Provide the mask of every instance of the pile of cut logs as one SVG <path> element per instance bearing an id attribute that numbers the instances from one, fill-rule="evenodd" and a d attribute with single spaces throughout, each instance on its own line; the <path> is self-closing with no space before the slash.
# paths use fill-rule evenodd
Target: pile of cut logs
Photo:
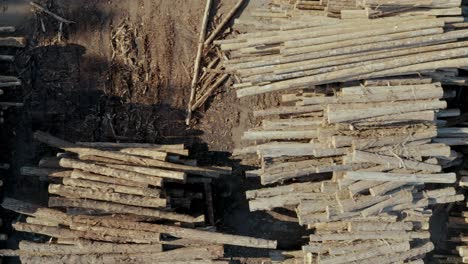
<path id="1" fill-rule="evenodd" d="M 421 263 L 425 255 L 435 248 L 430 240 L 429 223 L 434 205 L 459 203 L 465 199 L 453 186 L 457 181 L 456 173 L 444 173 L 443 169 L 451 168 L 462 163 L 462 155 L 450 147 L 467 144 L 467 129 L 457 126 L 464 122 L 459 109 L 448 108 L 448 103 L 458 96 L 458 86 L 466 86 L 466 78 L 459 76 L 458 68 L 466 68 L 468 64 L 466 49 L 467 42 L 458 40 L 468 36 L 468 31 L 462 29 L 461 1 L 429 1 L 441 9 L 421 3 L 426 1 L 385 1 L 327 1 L 342 6 L 341 19 L 316 15 L 318 1 L 298 1 L 291 8 L 290 1 L 275 1 L 269 9 L 254 11 L 251 19 L 235 21 L 240 30 L 249 29 L 232 39 L 217 41 L 230 59 L 224 62 L 227 71 L 239 77 L 241 82 L 234 85 L 239 98 L 283 90 L 280 106 L 254 111 L 254 116 L 262 119 L 261 125 L 244 133 L 243 140 L 252 143 L 236 150 L 234 155 L 242 157 L 245 163 L 258 164 L 260 169 L 245 172 L 246 176 L 260 179 L 261 184 L 274 186 L 246 192 L 251 211 L 285 209 L 297 212 L 297 222 L 313 231 L 309 244 L 303 247 L 303 254 L 293 257 L 300 263 Z M 382 13 L 392 16 L 374 19 L 343 17 L 350 2 L 372 8 L 377 4 L 394 3 Z M 451 9 L 458 9 L 458 13 L 450 14 Z M 423 9 L 429 13 L 418 14 Z M 426 16 L 430 13 L 439 16 Z"/>
<path id="2" fill-rule="evenodd" d="M 16 32 L 16 28 L 11 26 L 0 26 L 0 95 L 4 95 L 4 89 L 10 89 L 21 85 L 21 80 L 15 76 L 10 76 L 14 68 L 12 65 L 15 59 L 14 55 L 19 48 L 24 48 L 26 44 L 26 39 L 21 37 L 12 37 L 11 35 Z M 10 102 L 0 102 L 0 124 L 4 123 L 5 112 L 8 108 L 13 107 L 17 107 L 22 106 L 22 103 Z M 8 170 L 10 166 L 8 163 L 0 164 L 0 170 Z M 6 240 L 8 236 L 4 234 L 0 234 L 0 240 Z M 0 180 L 0 187 L 3 186 L 3 176 Z M 2 226 L 3 222 L 0 217 L 0 226 Z"/>
<path id="3" fill-rule="evenodd" d="M 5 35 L 10 35 L 15 33 L 16 28 L 11 26 L 0 26 L 0 62 L 1 66 L 0 75 L 0 95 L 4 94 L 3 89 L 8 88 L 19 86 L 22 84 L 20 79 L 16 76 L 12 76 L 8 75 L 11 71 L 9 66 L 6 65 L 14 62 L 15 57 L 14 55 L 19 48 L 24 48 L 26 45 L 26 39 L 22 37 L 18 37 L 4 36 Z M 19 107 L 23 105 L 22 103 L 10 102 L 0 102 L 0 123 L 4 123 L 4 111 L 11 107 Z"/>
<path id="4" fill-rule="evenodd" d="M 462 12 L 460 0 L 345 0 L 301 0 L 293 1 L 275 0 L 272 2 L 281 7 L 278 11 L 282 11 L 287 10 L 292 11 L 295 9 L 319 16 L 325 16 L 344 19 L 355 19 L 374 18 L 388 16 L 392 16 L 396 14 L 403 16 L 413 16 L 417 15 L 434 16 L 444 16 L 461 15 Z"/>
<path id="5" fill-rule="evenodd" d="M 22 167 L 22 174 L 41 177 L 50 182 L 48 207 L 43 207 L 9 198 L 5 198 L 2 204 L 3 208 L 14 211 L 26 216 L 25 220 L 13 224 L 13 228 L 18 231 L 45 235 L 52 238 L 48 243 L 21 241 L 18 250 L 1 250 L 0 256 L 20 256 L 23 263 L 200 263 L 225 263 L 223 244 L 262 248 L 275 248 L 277 242 L 273 241 L 213 232 L 204 227 L 204 214 L 193 216 L 192 199 L 211 199 L 189 185 L 207 183 L 221 175 L 230 173 L 229 169 L 214 167 L 199 167 L 194 160 L 183 159 L 189 154 L 183 145 L 164 145 L 125 143 L 93 143 L 79 142 L 75 144 L 57 138 L 43 132 L 35 132 L 35 139 L 48 145 L 66 151 L 54 157 L 43 158 L 37 167 Z"/>

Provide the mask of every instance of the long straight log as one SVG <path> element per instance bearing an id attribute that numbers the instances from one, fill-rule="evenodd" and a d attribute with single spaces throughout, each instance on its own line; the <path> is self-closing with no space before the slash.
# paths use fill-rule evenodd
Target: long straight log
<path id="1" fill-rule="evenodd" d="M 0 37 L 0 46 L 4 47 L 8 47 L 23 48 L 26 46 L 27 42 L 25 38 L 21 37 Z"/>
<path id="2" fill-rule="evenodd" d="M 60 161 L 60 166 L 73 169 L 81 170 L 97 174 L 105 175 L 110 177 L 114 177 L 119 179 L 128 180 L 132 182 L 137 182 L 149 185 L 158 186 L 162 186 L 162 179 L 157 177 L 152 176 L 145 174 L 107 167 L 84 162 L 77 160 L 62 158 Z"/>
<path id="3" fill-rule="evenodd" d="M 202 218 L 198 218 L 187 215 L 180 214 L 172 212 L 168 212 L 155 209 L 145 208 L 134 206 L 113 203 L 107 202 L 90 200 L 82 199 L 72 199 L 56 197 L 49 197 L 49 207 L 75 207 L 80 208 L 101 210 L 105 212 L 114 213 L 131 214 L 159 218 L 188 223 L 202 222 L 204 220 Z"/>
<path id="4" fill-rule="evenodd" d="M 35 254 L 42 255 L 70 255 L 75 254 L 79 255 L 88 254 L 121 253 L 122 254 L 143 253 L 162 252 L 162 244 L 152 244 L 148 245 L 142 244 L 120 244 L 97 242 L 91 242 L 86 244 L 74 245 L 68 245 L 50 244 L 38 243 L 27 241 L 21 241 L 19 244 L 19 249 L 28 252 Z"/>
<path id="5" fill-rule="evenodd" d="M 427 163 L 389 156 L 381 155 L 373 153 L 356 150 L 351 154 L 351 161 L 356 163 L 362 162 L 373 163 L 385 166 L 386 169 L 392 169 L 403 168 L 411 170 L 421 171 L 428 172 L 441 172 L 442 169 L 441 166 Z"/>
<path id="6" fill-rule="evenodd" d="M 147 188 L 149 184 L 132 181 L 129 180 L 112 177 L 86 172 L 78 170 L 74 170 L 71 174 L 71 178 L 74 179 L 79 179 L 95 181 L 100 182 L 125 186 L 134 187 Z"/>
<path id="7" fill-rule="evenodd" d="M 410 245 L 409 242 L 402 242 L 400 243 L 390 244 L 376 247 L 371 250 L 358 251 L 356 252 L 341 256 L 334 256 L 324 257 L 320 259 L 320 264 L 337 264 L 348 263 L 351 261 L 358 261 L 364 259 L 370 258 L 371 257 L 394 253 L 406 251 L 410 249 Z"/>
<path id="8" fill-rule="evenodd" d="M 430 239 L 430 232 L 417 232 L 395 231 L 381 231 L 379 232 L 366 232 L 346 233 L 314 235 L 310 235 L 310 241 L 316 242 L 327 241 L 336 241 L 359 240 L 388 239 L 400 241 L 402 240 L 423 239 Z"/>
<path id="9" fill-rule="evenodd" d="M 154 263 L 169 264 L 190 264 L 188 263 L 198 264 L 201 262 L 197 260 L 202 260 L 206 261 L 201 264 L 210 263 L 205 260 L 217 259 L 223 257 L 224 250 L 222 246 L 202 246 L 204 247 L 182 248 L 163 252 L 131 254 L 100 254 L 78 255 L 49 256 L 39 257 L 21 257 L 22 262 L 34 264 L 45 263 L 51 264 L 72 263 L 84 263 L 88 264 L 95 263 L 109 264 L 122 263 L 133 263 L 150 264 Z"/>
<path id="10" fill-rule="evenodd" d="M 205 241 L 218 244 L 224 244 L 250 247 L 263 248 L 276 248 L 276 241 L 266 240 L 234 235 L 224 234 L 193 229 L 191 229 L 173 226 L 133 222 L 121 220 L 122 221 L 109 221 L 105 223 L 105 226 L 110 227 L 145 231 L 149 232 L 166 233 L 176 237 L 190 239 Z"/>
<path id="11" fill-rule="evenodd" d="M 100 190 L 88 189 L 90 188 L 73 187 L 55 184 L 51 184 L 48 189 L 50 194 L 54 194 L 62 196 L 69 198 L 82 198 L 98 200 L 106 201 L 129 205 L 147 207 L 156 208 L 165 207 L 167 203 L 165 199 L 151 197 L 147 197 L 136 195 L 125 194 L 113 192 L 103 192 Z M 75 182 L 69 184 L 77 185 L 75 180 Z"/>
<path id="12" fill-rule="evenodd" d="M 76 187 L 87 188 L 101 192 L 106 193 L 112 192 L 126 194 L 142 196 L 149 197 L 158 198 L 162 195 L 159 189 L 151 188 L 142 188 L 113 184 L 98 182 L 90 180 L 80 179 L 67 178 L 63 180 L 63 184 L 69 186 Z"/>
<path id="13" fill-rule="evenodd" d="M 344 177 L 347 178 L 357 180 L 369 180 L 373 181 L 394 182 L 420 183 L 452 183 L 456 182 L 456 173 L 431 174 L 411 174 L 393 173 L 371 172 L 346 172 Z"/>
<path id="14" fill-rule="evenodd" d="M 196 87 L 199 81 L 199 75 L 202 57 L 203 50 L 205 46 L 204 44 L 205 42 L 209 17 L 210 10 L 211 8 L 212 0 L 206 0 L 206 4 L 204 13 L 202 23 L 200 34 L 198 42 L 197 53 L 194 64 L 194 71 L 192 80 L 191 85 L 190 100 L 189 98 L 188 111 L 186 121 L 186 125 L 189 125 L 190 123 L 192 112 L 192 106 L 195 99 L 196 91 Z"/>

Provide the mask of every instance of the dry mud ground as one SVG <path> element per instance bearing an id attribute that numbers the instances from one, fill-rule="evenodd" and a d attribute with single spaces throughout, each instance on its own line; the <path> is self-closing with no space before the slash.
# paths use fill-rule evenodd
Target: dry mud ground
<path id="1" fill-rule="evenodd" d="M 216 217 L 219 231 L 272 239 L 282 239 L 281 248 L 286 249 L 298 248 L 304 231 L 294 223 L 281 222 L 264 213 L 249 213 L 244 191 L 259 184 L 244 179 L 237 161 L 231 159 L 229 154 L 240 142 L 242 132 L 257 122 L 251 115 L 251 110 L 279 104 L 274 95 L 238 100 L 227 82 L 195 116 L 193 125 L 188 128 L 184 123 L 196 46 L 205 0 L 37 0 L 40 4 L 76 23 L 63 26 L 62 40 L 58 38 L 59 23 L 49 16 L 32 12 L 27 0 L 0 0 L 0 25 L 15 25 L 19 30 L 17 34 L 27 36 L 30 43 L 27 49 L 19 53 L 15 68 L 10 71 L 19 73 L 25 82 L 23 89 L 6 95 L 8 99 L 25 102 L 24 108 L 10 114 L 11 118 L 2 131 L 2 158 L 10 162 L 12 167 L 6 176 L 5 195 L 44 204 L 47 199 L 47 188 L 45 183 L 19 175 L 19 167 L 36 164 L 39 158 L 51 151 L 31 139 L 32 132 L 41 129 L 71 141 L 119 141 L 174 143 L 184 143 L 191 146 L 195 157 L 206 163 L 215 163 L 234 166 L 234 175 L 219 181 L 216 185 Z M 113 33 L 124 25 L 126 36 L 131 39 L 131 49 L 125 57 L 113 49 Z M 258 257 L 266 257 L 268 252 L 228 247 L 227 254 L 246 263 L 245 256 Z M 215 0 L 211 21 L 228 11 L 238 0 Z M 24 238 L 26 234 L 12 233 L 7 245 L 14 248 L 18 240 Z M 264 5 L 265 0 L 250 0 L 245 9 Z M 4 212 L 8 222 L 17 219 L 17 215 Z M 260 259 L 250 259 L 247 263 L 258 263 Z M 10 232 L 9 225 L 5 224 L 3 228 Z"/>

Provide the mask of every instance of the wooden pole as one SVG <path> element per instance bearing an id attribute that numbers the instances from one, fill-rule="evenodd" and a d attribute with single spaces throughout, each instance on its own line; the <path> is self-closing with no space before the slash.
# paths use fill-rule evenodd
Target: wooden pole
<path id="1" fill-rule="evenodd" d="M 197 53 L 194 65 L 194 71 L 192 80 L 191 84 L 190 97 L 188 107 L 188 111 L 186 121 L 186 125 L 190 124 L 192 113 L 192 106 L 194 102 L 196 93 L 196 89 L 198 84 L 200 68 L 201 64 L 203 50 L 205 46 L 204 44 L 205 40 L 209 17 L 211 8 L 212 0 L 206 0 L 206 4 L 202 22 L 200 34 L 199 38 L 198 43 Z"/>
<path id="2" fill-rule="evenodd" d="M 246 0 L 239 0 L 233 8 L 225 15 L 224 19 L 220 22 L 216 28 L 209 36 L 204 43 L 205 47 L 211 44 L 211 43 L 231 20 L 237 12 L 242 6 L 245 1 Z"/>

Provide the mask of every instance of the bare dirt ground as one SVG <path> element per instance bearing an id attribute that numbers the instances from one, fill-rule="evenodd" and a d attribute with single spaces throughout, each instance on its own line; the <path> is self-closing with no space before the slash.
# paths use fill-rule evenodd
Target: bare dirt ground
<path id="1" fill-rule="evenodd" d="M 281 248 L 292 249 L 299 245 L 303 230 L 294 223 L 281 222 L 264 213 L 249 213 L 244 191 L 258 184 L 244 179 L 237 161 L 230 159 L 230 152 L 241 143 L 240 139 L 243 131 L 252 126 L 256 121 L 251 114 L 251 110 L 275 105 L 279 103 L 274 95 L 238 100 L 227 82 L 195 116 L 193 126 L 188 128 L 184 123 L 192 70 L 204 1 L 200 0 L 42 0 L 37 3 L 77 23 L 64 26 L 61 42 L 57 35 L 59 27 L 57 21 L 47 15 L 32 13 L 27 1 L 21 0 L 8 1 L 0 0 L 3 10 L 0 19 L 0 25 L 13 24 L 19 28 L 19 34 L 26 35 L 30 43 L 29 47 L 18 55 L 16 67 L 25 83 L 22 91 L 8 95 L 25 102 L 25 107 L 16 113 L 17 118 L 8 125 L 12 132 L 4 137 L 9 161 L 12 165 L 5 187 L 6 195 L 45 204 L 47 197 L 46 184 L 18 175 L 21 166 L 34 164 L 48 151 L 32 140 L 31 132 L 40 129 L 72 141 L 120 141 L 174 143 L 185 143 L 192 147 L 195 157 L 207 163 L 217 163 L 234 166 L 234 176 L 218 181 L 216 190 L 217 224 L 221 231 L 272 239 L 282 239 Z M 268 252 L 234 248 L 228 248 L 227 254 L 234 257 L 245 256 L 266 257 Z M 222 15 L 233 6 L 236 0 L 216 0 L 212 17 Z M 116 46 L 116 37 L 123 37 L 132 47 L 123 54 Z M 262 5 L 267 1 L 251 0 L 246 9 Z M 8 246 L 13 248 L 20 234 L 13 234 Z M 9 222 L 18 216 L 8 214 Z M 260 260 L 248 260 L 254 264 Z"/>

